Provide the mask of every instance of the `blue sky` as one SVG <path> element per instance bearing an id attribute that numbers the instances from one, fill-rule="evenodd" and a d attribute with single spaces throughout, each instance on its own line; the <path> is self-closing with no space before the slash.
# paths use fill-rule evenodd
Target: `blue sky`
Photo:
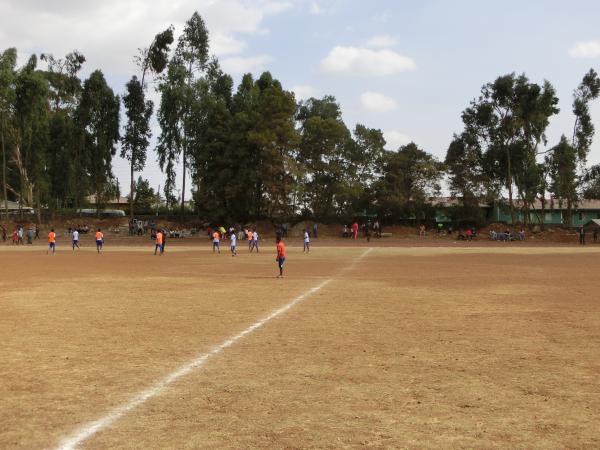
<path id="1" fill-rule="evenodd" d="M 600 1 L 493 1 L 289 0 L 227 0 L 129 1 L 107 0 L 101 3 L 88 0 L 43 1 L 38 0 L 0 1 L 0 48 L 16 46 L 24 59 L 30 52 L 48 52 L 60 56 L 75 48 L 87 55 L 86 74 L 99 66 L 117 93 L 123 93 L 125 81 L 134 73 L 132 58 L 137 48 L 148 44 L 155 33 L 172 23 L 180 31 L 185 20 L 196 10 L 204 17 L 211 33 L 213 51 L 237 81 L 245 70 L 257 74 L 267 69 L 298 97 L 334 95 L 340 102 L 346 123 L 351 128 L 360 123 L 383 130 L 391 150 L 411 140 L 442 160 L 453 133 L 461 131 L 460 113 L 479 92 L 482 85 L 505 73 L 526 73 L 530 80 L 541 83 L 545 78 L 555 86 L 560 100 L 561 113 L 552 120 L 548 135 L 550 145 L 556 143 L 562 133 L 569 134 L 573 124 L 571 109 L 572 92 L 590 67 L 600 70 L 600 30 L 596 24 L 600 14 Z M 151 153 L 145 174 L 155 187 L 164 181 Z M 128 190 L 128 171 L 125 161 L 116 160 L 115 169 L 124 191 Z M 600 144 L 594 143 L 589 159 L 593 163 L 600 162 Z M 594 123 L 600 130 L 600 104 L 592 106 Z"/>

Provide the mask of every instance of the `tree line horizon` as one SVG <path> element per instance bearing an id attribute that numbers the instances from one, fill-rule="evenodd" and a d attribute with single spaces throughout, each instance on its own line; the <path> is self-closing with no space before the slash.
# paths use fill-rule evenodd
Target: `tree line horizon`
<path id="1" fill-rule="evenodd" d="M 600 95 L 600 76 L 591 68 L 573 92 L 573 129 L 566 131 L 555 145 L 547 149 L 546 130 L 552 117 L 559 112 L 555 88 L 546 79 L 541 85 L 530 81 L 526 75 L 506 74 L 486 84 L 462 112 L 463 130 L 454 135 L 443 162 L 412 142 L 389 152 L 381 130 L 358 124 L 351 131 L 343 121 L 340 106 L 332 95 L 300 101 L 267 71 L 257 78 L 245 73 L 235 91 L 233 79 L 221 69 L 218 59 L 210 54 L 209 35 L 202 17 L 195 11 L 176 40 L 173 26 L 157 34 L 151 43 L 135 56 L 137 71 L 125 85 L 125 94 L 120 98 L 107 83 L 101 70 L 95 70 L 83 81 L 78 76 L 86 57 L 76 50 L 61 59 L 45 53 L 38 56 L 48 67 L 39 70 L 37 55 L 32 55 L 25 65 L 17 68 L 17 49 L 9 48 L 0 53 L 0 143 L 2 155 L 2 210 L 10 199 L 38 210 L 81 209 L 90 195 L 95 196 L 98 210 L 111 198 L 119 194 L 111 164 L 117 152 L 130 164 L 130 215 L 146 210 L 162 194 L 168 207 L 178 207 L 185 214 L 186 176 L 190 174 L 194 216 L 214 221 L 231 223 L 265 219 L 280 223 L 308 218 L 325 222 L 345 221 L 367 214 L 387 223 L 399 223 L 411 217 L 419 221 L 432 220 L 436 210 L 428 199 L 439 195 L 444 180 L 452 196 L 461 200 L 450 212 L 454 220 L 483 223 L 480 202 L 506 202 L 514 225 L 519 207 L 528 226 L 530 206 L 538 199 L 542 204 L 541 224 L 549 195 L 567 208 L 566 225 L 572 224 L 572 210 L 581 198 L 600 198 L 600 165 L 588 167 L 587 159 L 595 132 L 588 106 Z M 138 173 L 145 168 L 152 135 L 150 121 L 155 114 L 160 130 L 156 140 L 157 162 L 165 177 L 162 193 L 154 191 Z M 148 98 L 149 78 L 161 99 L 157 108 Z M 176 177 L 182 180 L 181 198 L 174 197 Z M 123 106 L 125 123 L 120 123 Z"/>

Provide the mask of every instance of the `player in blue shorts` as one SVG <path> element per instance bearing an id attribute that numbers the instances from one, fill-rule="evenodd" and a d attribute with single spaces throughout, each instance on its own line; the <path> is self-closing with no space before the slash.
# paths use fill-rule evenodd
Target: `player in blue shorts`
<path id="1" fill-rule="evenodd" d="M 95 235 L 97 250 L 98 253 L 100 253 L 103 247 L 104 236 L 100 229 L 98 229 Z"/>
<path id="2" fill-rule="evenodd" d="M 53 255 L 55 253 L 56 243 L 56 234 L 52 228 L 48 235 L 48 239 L 49 247 L 47 251 L 47 255 L 51 250 Z"/>
<path id="3" fill-rule="evenodd" d="M 78 244 L 79 236 L 79 231 L 76 229 L 74 229 L 72 233 L 72 246 L 73 252 L 77 246 L 78 251 L 80 248 Z"/>

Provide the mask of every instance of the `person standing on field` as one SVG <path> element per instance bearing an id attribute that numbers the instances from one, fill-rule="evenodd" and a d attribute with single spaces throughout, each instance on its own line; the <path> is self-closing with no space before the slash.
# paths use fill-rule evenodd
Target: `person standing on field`
<path id="1" fill-rule="evenodd" d="M 583 226 L 580 226 L 579 231 L 579 242 L 581 245 L 585 245 L 585 231 Z"/>
<path id="2" fill-rule="evenodd" d="M 102 233 L 100 228 L 98 228 L 96 233 L 95 234 L 96 245 L 98 254 L 100 253 L 103 247 L 104 237 L 103 233 Z"/>
<path id="3" fill-rule="evenodd" d="M 162 237 L 161 250 L 161 254 L 164 254 L 165 247 L 166 245 L 167 235 L 166 228 L 163 227 L 161 230 Z"/>
<path id="4" fill-rule="evenodd" d="M 246 232 L 246 238 L 248 242 L 248 247 L 251 252 L 252 247 L 253 235 L 252 231 L 249 228 Z"/>
<path id="5" fill-rule="evenodd" d="M 52 228 L 48 235 L 48 242 L 49 246 L 47 251 L 47 255 L 52 249 L 52 253 L 54 256 L 56 244 L 56 234 Z"/>
<path id="6" fill-rule="evenodd" d="M 310 250 L 310 237 L 308 232 L 309 231 L 305 229 L 304 232 L 304 245 L 303 252 L 304 252 L 308 253 Z"/>
<path id="7" fill-rule="evenodd" d="M 163 254 L 162 242 L 163 244 L 163 235 L 161 231 L 157 230 L 155 237 L 155 251 L 154 255 L 157 255 L 157 251 L 159 252 L 159 256 Z"/>
<path id="8" fill-rule="evenodd" d="M 253 249 L 256 249 L 257 254 L 259 251 L 259 235 L 255 228 L 254 231 L 252 233 L 252 245 L 250 251 L 252 252 Z"/>
<path id="9" fill-rule="evenodd" d="M 279 274 L 276 278 L 283 278 L 284 265 L 286 257 L 286 253 L 285 246 L 280 236 L 277 236 L 277 243 L 276 247 L 277 253 L 276 261 L 278 264 L 279 270 Z"/>
<path id="10" fill-rule="evenodd" d="M 230 235 L 230 237 L 231 245 L 230 245 L 232 256 L 233 257 L 237 256 L 236 249 L 237 236 L 236 235 L 234 230 L 231 230 Z"/>
<path id="11" fill-rule="evenodd" d="M 217 250 L 220 255 L 220 242 L 219 233 L 216 229 L 213 233 L 213 240 L 212 238 L 213 246 L 213 253 L 215 253 L 215 249 Z"/>
<path id="12" fill-rule="evenodd" d="M 77 246 L 77 249 L 80 250 L 80 248 L 78 244 L 79 238 L 79 231 L 76 229 L 75 228 L 72 232 L 72 246 L 73 252 Z"/>
<path id="13" fill-rule="evenodd" d="M 355 240 L 357 239 L 359 227 L 357 222 L 354 222 L 352 226 L 353 238 Z"/>

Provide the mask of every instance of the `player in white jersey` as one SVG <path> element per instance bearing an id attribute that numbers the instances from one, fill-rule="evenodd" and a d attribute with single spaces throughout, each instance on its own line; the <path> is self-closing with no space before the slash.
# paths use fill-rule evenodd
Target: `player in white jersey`
<path id="1" fill-rule="evenodd" d="M 251 251 L 255 248 L 258 254 L 259 250 L 259 236 L 257 231 L 255 230 L 254 229 L 252 236 L 252 245 L 250 251 L 253 252 Z"/>
<path id="2" fill-rule="evenodd" d="M 76 229 L 75 228 L 72 232 L 72 246 L 73 252 L 77 246 L 78 251 L 80 248 L 78 244 L 79 238 L 79 231 Z"/>
<path id="3" fill-rule="evenodd" d="M 231 249 L 232 257 L 236 256 L 237 255 L 236 250 L 237 237 L 235 233 L 236 232 L 232 230 L 230 234 Z"/>
<path id="4" fill-rule="evenodd" d="M 305 228 L 304 233 L 304 247 L 303 252 L 304 252 L 308 253 L 310 250 L 310 239 L 308 231 Z"/>

